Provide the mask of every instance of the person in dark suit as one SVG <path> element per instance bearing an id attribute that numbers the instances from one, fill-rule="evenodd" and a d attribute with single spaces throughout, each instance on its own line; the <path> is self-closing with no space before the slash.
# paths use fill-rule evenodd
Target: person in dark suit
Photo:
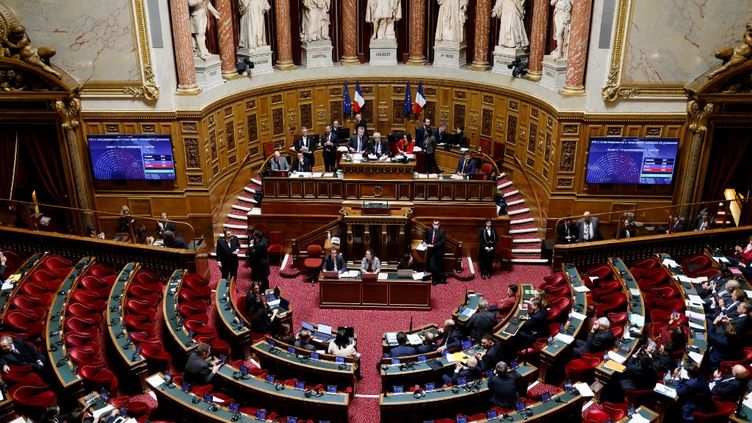
<path id="1" fill-rule="evenodd" d="M 708 412 L 713 410 L 713 404 L 711 398 L 711 394 L 707 380 L 702 375 L 699 368 L 695 364 L 691 364 L 685 367 L 689 377 L 689 380 L 679 380 L 676 389 L 678 397 L 677 399 L 681 408 L 682 417 L 684 421 L 693 421 L 692 411 Z M 677 368 L 675 373 L 676 378 L 681 368 Z"/>
<path id="2" fill-rule="evenodd" d="M 339 140 L 337 134 L 333 131 L 331 126 L 327 125 L 325 128 L 325 132 L 322 138 L 322 155 L 324 160 L 325 170 L 327 172 L 334 172 L 336 169 L 336 163 L 337 149 L 339 145 Z"/>
<path id="3" fill-rule="evenodd" d="M 251 320 L 251 330 L 256 333 L 261 334 L 265 334 L 272 333 L 279 308 L 275 308 L 272 312 L 270 317 L 269 312 L 269 306 L 262 301 L 257 301 L 248 306 L 251 308 L 249 313 Z"/>
<path id="4" fill-rule="evenodd" d="M 730 376 L 723 377 L 719 369 L 714 374 L 714 380 L 711 384 L 711 391 L 712 395 L 720 397 L 721 401 L 731 401 L 736 402 L 746 391 L 749 380 L 749 373 L 745 365 L 737 364 L 732 367 Z"/>
<path id="5" fill-rule="evenodd" d="M 436 337 L 434 332 L 426 332 L 423 336 L 423 344 L 419 345 L 416 349 L 418 354 L 426 354 L 437 350 L 438 346 L 436 344 Z"/>
<path id="6" fill-rule="evenodd" d="M 671 217 L 671 223 L 669 227 L 667 232 L 671 234 L 672 233 L 678 233 L 683 232 L 687 230 L 686 221 L 684 217 L 676 216 Z"/>
<path id="7" fill-rule="evenodd" d="M 269 288 L 269 280 L 268 278 L 270 273 L 268 253 L 268 242 L 261 230 L 257 229 L 253 232 L 253 237 L 249 245 L 249 254 L 248 258 L 251 270 L 251 281 L 259 282 L 261 291 L 264 291 Z"/>
<path id="8" fill-rule="evenodd" d="M 438 330 L 442 336 L 439 343 L 437 351 L 442 352 L 447 349 L 453 349 L 460 346 L 464 335 L 460 329 L 456 327 L 455 322 L 451 319 L 446 319 L 442 328 Z"/>
<path id="9" fill-rule="evenodd" d="M 311 172 L 312 170 L 311 163 L 309 159 L 305 157 L 303 153 L 300 151 L 297 155 L 297 159 L 293 167 L 293 171 L 298 172 Z"/>
<path id="10" fill-rule="evenodd" d="M 238 260 L 238 256 L 240 249 L 240 244 L 237 236 L 233 235 L 230 229 L 226 228 L 222 231 L 224 236 L 218 239 L 216 247 L 216 251 L 217 263 L 220 268 L 222 279 L 229 279 L 230 277 L 237 278 Z"/>
<path id="11" fill-rule="evenodd" d="M 712 370 L 718 369 L 722 361 L 737 360 L 743 356 L 743 345 L 741 342 L 740 337 L 733 325 L 729 323 L 724 323 L 725 329 L 724 333 L 720 334 L 712 331 L 708 331 L 708 339 L 710 347 L 710 351 L 708 357 L 708 367 Z"/>
<path id="12" fill-rule="evenodd" d="M 514 409 L 516 404 L 519 400 L 518 383 L 520 376 L 514 369 L 510 371 L 508 365 L 502 361 L 495 366 L 494 373 L 488 380 L 487 384 L 491 395 L 491 404 L 500 407 L 510 409 Z"/>
<path id="13" fill-rule="evenodd" d="M 479 352 L 475 353 L 475 358 L 479 360 L 481 369 L 485 371 L 494 369 L 498 362 L 502 360 L 503 355 L 502 344 L 494 339 L 490 332 L 483 335 L 480 342 L 485 352 L 483 353 Z"/>
<path id="14" fill-rule="evenodd" d="M 206 385 L 212 382 L 213 378 L 223 363 L 216 362 L 211 365 L 207 360 L 211 357 L 211 347 L 207 344 L 201 343 L 196 348 L 189 356 L 186 362 L 183 380 L 191 385 Z"/>
<path id="15" fill-rule="evenodd" d="M 619 382 L 622 391 L 639 389 L 641 390 L 654 388 L 657 378 L 657 373 L 653 366 L 653 359 L 646 353 L 632 355 L 627 363 L 626 368 L 623 374 L 623 378 Z"/>
<path id="16" fill-rule="evenodd" d="M 478 304 L 478 310 L 470 318 L 468 324 L 469 333 L 470 337 L 477 341 L 481 339 L 482 336 L 488 333 L 492 333 L 497 321 L 494 313 L 488 311 L 488 301 L 485 299 L 481 299 Z"/>
<path id="17" fill-rule="evenodd" d="M 304 349 L 308 351 L 316 351 L 316 346 L 312 342 L 312 335 L 310 331 L 306 329 L 302 329 L 298 334 L 297 338 L 295 341 L 294 345 L 299 348 Z"/>
<path id="18" fill-rule="evenodd" d="M 7 269 L 6 263 L 7 261 L 7 257 L 0 252 L 0 282 L 5 281 L 4 276 Z"/>
<path id="19" fill-rule="evenodd" d="M 365 135 L 365 129 L 358 127 L 356 134 L 351 137 L 348 144 L 348 150 L 352 153 L 363 153 L 366 151 L 368 143 L 368 139 Z"/>
<path id="20" fill-rule="evenodd" d="M 331 248 L 329 254 L 324 258 L 322 267 L 322 271 L 338 271 L 340 274 L 347 271 L 346 263 L 341 255 L 336 248 Z"/>
<path id="21" fill-rule="evenodd" d="M 316 141 L 314 137 L 308 134 L 308 129 L 305 127 L 301 127 L 301 136 L 297 138 L 294 142 L 294 148 L 297 153 L 303 152 L 305 157 L 310 161 L 312 168 L 315 162 L 314 154 L 313 154 L 317 147 Z"/>
<path id="22" fill-rule="evenodd" d="M 427 249 L 427 266 L 432 275 L 432 282 L 434 285 L 442 283 L 446 283 L 446 278 L 443 269 L 444 247 L 445 235 L 443 229 L 441 229 L 439 220 L 435 219 L 432 223 L 432 227 L 426 231 L 423 242 L 423 244 Z"/>
<path id="23" fill-rule="evenodd" d="M 41 371 L 44 367 L 44 357 L 38 349 L 24 339 L 19 338 L 14 340 L 11 336 L 5 335 L 0 338 L 0 366 L 5 374 L 10 371 L 10 365 L 30 365 L 34 371 Z"/>
<path id="24" fill-rule="evenodd" d="M 424 148 L 425 142 L 428 137 L 432 134 L 431 124 L 431 120 L 428 118 L 424 118 L 423 125 L 416 128 L 415 135 L 415 146 L 422 148 Z"/>
<path id="25" fill-rule="evenodd" d="M 273 154 L 273 158 L 270 161 L 271 171 L 290 171 L 290 166 L 286 158 L 281 155 L 279 151 L 275 151 Z"/>
<path id="26" fill-rule="evenodd" d="M 435 156 L 435 152 L 437 145 L 437 140 L 435 136 L 431 135 L 426 139 L 424 144 L 425 158 L 426 174 L 437 173 L 442 173 L 436 161 Z"/>
<path id="27" fill-rule="evenodd" d="M 635 222 L 633 213 L 626 213 L 621 223 L 621 227 L 617 235 L 617 239 L 628 238 L 632 238 L 636 236 L 637 226 Z"/>
<path id="28" fill-rule="evenodd" d="M 355 126 L 356 132 L 359 128 L 363 128 L 364 134 L 366 134 L 366 136 L 368 132 L 367 123 L 363 118 L 361 113 L 356 113 L 354 117 L 355 121 Z"/>
<path id="29" fill-rule="evenodd" d="M 159 238 L 163 238 L 164 231 L 172 231 L 173 233 L 177 232 L 176 223 L 168 219 L 167 213 L 162 212 L 160 218 L 157 222 L 157 233 Z"/>
<path id="30" fill-rule="evenodd" d="M 388 143 L 387 141 L 381 138 L 381 134 L 378 132 L 373 132 L 372 138 L 367 147 L 367 154 L 372 154 L 376 156 L 380 160 L 389 158 L 390 154 Z"/>
<path id="31" fill-rule="evenodd" d="M 486 218 L 484 225 L 479 231 L 479 256 L 478 260 L 480 273 L 482 279 L 490 279 L 493 273 L 493 263 L 496 245 L 498 241 L 497 233 L 490 218 Z"/>
<path id="32" fill-rule="evenodd" d="M 398 345 L 392 348 L 390 352 L 390 357 L 395 358 L 417 354 L 417 351 L 414 347 L 407 345 L 407 335 L 403 332 L 398 332 L 396 336 Z"/>
<path id="33" fill-rule="evenodd" d="M 587 242 L 596 240 L 601 239 L 599 231 L 599 221 L 597 217 L 591 216 L 589 211 L 585 211 L 581 219 L 577 221 L 578 237 L 579 242 Z"/>
<path id="34" fill-rule="evenodd" d="M 577 241 L 577 236 L 578 230 L 577 226 L 571 218 L 567 218 L 562 220 L 559 224 L 557 228 L 557 243 L 562 244 L 566 244 L 573 243 Z"/>
<path id="35" fill-rule="evenodd" d="M 461 361 L 456 363 L 454 371 L 451 376 L 446 374 L 442 375 L 442 380 L 445 385 L 458 385 L 461 379 L 465 378 L 465 382 L 469 382 L 480 378 L 482 373 L 478 365 L 478 360 L 474 357 L 468 357 L 464 365 Z"/>
<path id="36" fill-rule="evenodd" d="M 457 175 L 469 176 L 475 174 L 475 161 L 472 157 L 472 155 L 468 152 L 461 158 L 458 161 L 456 172 Z"/>
<path id="37" fill-rule="evenodd" d="M 437 144 L 444 144 L 450 141 L 450 134 L 447 133 L 447 128 L 448 126 L 446 124 L 442 123 L 439 127 L 434 130 L 434 134 L 433 134 L 436 139 Z"/>
<path id="38" fill-rule="evenodd" d="M 455 129 L 455 134 L 452 135 L 452 140 L 451 138 L 452 143 L 458 147 L 467 147 L 467 139 L 464 133 L 464 126 L 460 126 Z"/>
<path id="39" fill-rule="evenodd" d="M 163 243 L 165 247 L 169 248 L 184 249 L 188 249 L 188 245 L 186 241 L 182 237 L 176 236 L 174 232 L 167 230 L 163 234 L 164 238 L 163 239 Z"/>
<path id="40" fill-rule="evenodd" d="M 588 336 L 586 341 L 580 340 L 576 340 L 575 346 L 572 350 L 572 356 L 576 358 L 580 357 L 584 353 L 595 353 L 602 352 L 612 347 L 615 341 L 615 337 L 610 327 L 610 320 L 606 317 L 601 317 L 596 320 Z"/>
<path id="41" fill-rule="evenodd" d="M 529 303 L 528 308 L 528 314 L 518 332 L 517 337 L 522 344 L 519 348 L 515 345 L 515 349 L 522 349 L 522 347 L 528 347 L 532 345 L 537 338 L 547 336 L 547 314 L 546 310 L 542 308 L 541 300 L 533 298 Z"/>

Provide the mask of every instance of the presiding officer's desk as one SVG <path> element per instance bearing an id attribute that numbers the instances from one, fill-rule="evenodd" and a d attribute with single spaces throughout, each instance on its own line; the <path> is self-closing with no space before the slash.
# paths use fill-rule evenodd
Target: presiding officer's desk
<path id="1" fill-rule="evenodd" d="M 361 280 L 360 277 L 352 278 L 326 279 L 322 277 L 319 282 L 320 294 L 320 307 L 325 308 L 358 308 L 401 309 L 416 309 L 429 310 L 431 306 L 431 281 L 414 280 L 410 278 L 399 278 L 396 273 L 380 272 L 378 280 Z"/>
<path id="2" fill-rule="evenodd" d="M 260 362 L 262 368 L 274 374 L 279 378 L 286 379 L 294 377 L 311 385 L 321 384 L 328 385 L 337 385 L 339 391 L 355 387 L 355 364 L 352 358 L 342 359 L 340 363 L 335 356 L 328 354 L 318 354 L 318 358 L 311 358 L 312 352 L 276 340 L 264 339 L 253 344 L 251 350 Z"/>

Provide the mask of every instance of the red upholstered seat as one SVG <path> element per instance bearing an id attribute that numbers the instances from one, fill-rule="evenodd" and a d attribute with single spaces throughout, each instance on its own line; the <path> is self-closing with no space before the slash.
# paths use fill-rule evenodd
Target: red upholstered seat
<path id="1" fill-rule="evenodd" d="M 738 360 L 734 360 L 722 361 L 720 363 L 720 367 L 722 371 L 727 370 L 730 372 L 731 367 L 738 364 L 746 365 L 752 363 L 752 347 L 746 346 L 743 349 L 743 354 L 742 358 Z"/>
<path id="2" fill-rule="evenodd" d="M 14 295 L 10 302 L 11 306 L 15 307 L 22 310 L 27 309 L 31 309 L 43 306 L 42 302 L 37 298 L 29 296 L 21 295 Z"/>
<path id="3" fill-rule="evenodd" d="M 627 304 L 627 300 L 625 295 L 623 292 L 619 291 L 601 297 L 601 301 L 595 308 L 595 315 L 599 317 L 601 316 L 605 316 L 608 312 L 621 311 L 625 309 Z"/>
<path id="4" fill-rule="evenodd" d="M 612 422 L 616 422 L 626 417 L 627 417 L 628 405 L 625 403 L 618 403 L 604 402 L 600 404 L 602 405 L 604 411 L 608 413 L 610 417 Z"/>
<path id="5" fill-rule="evenodd" d="M 184 321 L 184 325 L 188 330 L 193 332 L 197 335 L 216 335 L 216 331 L 213 327 L 205 325 L 205 322 L 196 320 L 189 320 Z"/>
<path id="6" fill-rule="evenodd" d="M 583 276 L 588 279 L 591 276 L 597 277 L 599 282 L 601 280 L 612 279 L 613 275 L 613 270 L 610 265 L 606 264 L 602 264 L 594 267 L 588 270 Z"/>
<path id="7" fill-rule="evenodd" d="M 148 302 L 142 300 L 136 299 L 128 299 L 126 302 L 126 310 L 131 313 L 141 316 L 146 316 L 153 315 L 156 311 L 156 307 Z"/>
<path id="8" fill-rule="evenodd" d="M 658 394 L 652 389 L 646 389 L 644 390 L 625 390 L 625 396 L 628 403 L 632 404 L 636 407 L 643 405 L 650 408 L 654 409 L 659 398 L 659 394 Z"/>
<path id="9" fill-rule="evenodd" d="M 567 280 L 565 275 L 561 272 L 557 272 L 550 275 L 544 277 L 544 283 L 540 286 L 544 287 L 557 286 L 563 286 L 567 285 Z"/>
<path id="10" fill-rule="evenodd" d="M 206 307 L 201 308 L 193 307 L 188 304 L 180 304 L 178 307 L 178 312 L 184 319 L 193 317 L 202 320 L 206 320 Z"/>
<path id="11" fill-rule="evenodd" d="M 151 282 L 161 283 L 163 282 L 163 278 L 156 274 L 144 269 L 140 269 L 134 277 L 134 280 L 140 283 L 153 283 Z"/>
<path id="12" fill-rule="evenodd" d="M 270 231 L 269 246 L 267 252 L 270 256 L 274 256 L 279 262 L 284 251 L 282 241 L 283 239 L 281 231 Z"/>
<path id="13" fill-rule="evenodd" d="M 76 302 L 85 303 L 91 308 L 102 311 L 106 308 L 106 301 L 99 295 L 85 290 L 77 289 L 71 293 L 71 299 Z"/>
<path id="14" fill-rule="evenodd" d="M 95 263 L 89 267 L 86 274 L 90 274 L 99 278 L 108 278 L 112 276 L 116 276 L 117 272 L 112 268 L 101 263 Z"/>
<path id="15" fill-rule="evenodd" d="M 4 381 L 10 384 L 20 384 L 38 386 L 45 386 L 45 383 L 39 375 L 33 371 L 31 365 L 9 365 L 10 371 L 1 375 Z"/>
<path id="16" fill-rule="evenodd" d="M 564 285 L 565 286 L 549 286 L 545 288 L 549 301 L 553 301 L 559 298 L 566 297 L 571 297 L 571 291 L 568 286 Z"/>
<path id="17" fill-rule="evenodd" d="M 83 303 L 72 303 L 67 306 L 66 311 L 66 316 L 73 316 L 85 318 L 88 320 L 92 320 L 100 323 L 103 318 L 101 312 L 90 308 Z"/>
<path id="18" fill-rule="evenodd" d="M 100 295 L 103 293 L 108 296 L 112 284 L 107 281 L 99 279 L 95 276 L 91 275 L 86 275 L 81 278 L 78 285 L 89 291 L 93 291 Z"/>
<path id="19" fill-rule="evenodd" d="M 100 322 L 92 318 L 81 317 L 75 316 L 67 316 L 64 321 L 64 326 L 66 330 L 76 331 L 75 332 L 87 329 L 91 327 L 98 328 Z"/>
<path id="20" fill-rule="evenodd" d="M 172 358 L 170 354 L 163 349 L 161 345 L 153 343 L 139 343 L 138 345 L 141 349 L 141 355 L 150 361 L 155 363 L 159 368 L 170 368 L 172 364 Z"/>
<path id="21" fill-rule="evenodd" d="M 611 312 L 613 313 L 608 313 L 606 317 L 608 318 L 612 326 L 617 325 L 622 325 L 627 322 L 628 317 L 628 313 L 626 312 Z"/>
<path id="22" fill-rule="evenodd" d="M 103 387 L 110 392 L 116 392 L 118 385 L 118 379 L 112 371 L 101 366 L 93 365 L 85 365 L 80 368 L 79 371 L 80 376 L 86 381 L 99 387 Z"/>
<path id="23" fill-rule="evenodd" d="M 19 308 L 12 309 L 18 311 L 28 318 L 33 321 L 43 321 L 47 314 L 47 309 L 40 306 L 36 307 L 19 309 Z"/>
<path id="24" fill-rule="evenodd" d="M 59 276 L 64 277 L 68 275 L 73 267 L 73 262 L 63 257 L 54 255 L 50 255 L 43 259 L 42 264 L 43 267 L 58 275 Z"/>
<path id="25" fill-rule="evenodd" d="M 199 285 L 195 287 L 187 286 L 184 284 L 182 287 L 181 291 L 190 292 L 196 296 L 200 298 L 204 298 L 208 299 L 211 295 L 211 288 L 207 285 Z"/>
<path id="26" fill-rule="evenodd" d="M 160 283 L 131 283 L 128 288 L 127 291 L 129 297 L 133 297 L 139 299 L 148 298 L 156 295 L 162 297 L 163 287 Z"/>
<path id="27" fill-rule="evenodd" d="M 736 408 L 736 403 L 732 402 L 721 402 L 715 401 L 715 411 L 707 413 L 696 411 L 692 413 L 695 422 L 724 422 L 728 421 L 729 416 L 733 413 Z"/>
<path id="28" fill-rule="evenodd" d="M 603 423 L 611 421 L 610 416 L 607 412 L 601 409 L 597 409 L 590 407 L 585 413 L 583 417 L 583 423 Z"/>
<path id="29" fill-rule="evenodd" d="M 632 263 L 632 266 L 640 269 L 645 270 L 654 268 L 659 267 L 660 263 L 657 258 L 653 257 L 648 257 L 648 258 L 637 260 Z"/>
<path id="30" fill-rule="evenodd" d="M 47 386 L 35 386 L 18 384 L 11 387 L 8 391 L 9 395 L 15 403 L 28 407 L 43 409 L 57 404 L 57 398 L 54 392 Z"/>
<path id="31" fill-rule="evenodd" d="M 602 355 L 596 354 L 583 353 L 581 358 L 572 360 L 566 365 L 565 370 L 566 378 L 573 381 L 589 381 L 593 379 L 594 370 L 602 361 Z"/>
<path id="32" fill-rule="evenodd" d="M 14 330 L 28 334 L 30 338 L 36 338 L 43 334 L 44 330 L 44 324 L 40 321 L 28 316 L 19 310 L 10 310 L 6 315 L 4 321 L 5 325 Z"/>
<path id="33" fill-rule="evenodd" d="M 181 303 L 184 301 L 187 302 L 201 301 L 209 305 L 209 295 L 202 295 L 202 294 L 190 289 L 181 288 L 178 293 L 178 297 Z"/>
<path id="34" fill-rule="evenodd" d="M 608 281 L 598 281 L 597 288 L 593 289 L 591 292 L 592 299 L 596 302 L 600 302 L 601 298 L 607 295 L 618 291 L 622 289 L 622 285 L 620 281 L 614 280 Z"/>
<path id="35" fill-rule="evenodd" d="M 43 285 L 30 281 L 27 281 L 21 284 L 20 290 L 22 293 L 34 296 L 42 296 L 53 293 L 57 292 L 57 288 L 49 286 Z"/>
<path id="36" fill-rule="evenodd" d="M 64 340 L 66 345 L 71 346 L 82 346 L 89 345 L 94 342 L 98 339 L 99 335 L 96 328 L 92 327 L 84 331 L 66 332 L 64 336 Z"/>
<path id="37" fill-rule="evenodd" d="M 69 348 L 68 354 L 74 362 L 80 365 L 92 365 L 96 363 L 104 364 L 100 356 L 101 353 L 99 345 L 95 343 L 92 343 L 86 346 Z"/>
<path id="38" fill-rule="evenodd" d="M 309 273 L 313 272 L 317 270 L 322 267 L 323 261 L 322 257 L 323 250 L 321 246 L 316 244 L 309 244 L 306 250 L 307 258 L 303 262 L 303 266 Z"/>
<path id="39" fill-rule="evenodd" d="M 36 268 L 29 276 L 29 280 L 42 284 L 52 281 L 62 282 L 63 278 L 53 272 L 43 268 Z"/>

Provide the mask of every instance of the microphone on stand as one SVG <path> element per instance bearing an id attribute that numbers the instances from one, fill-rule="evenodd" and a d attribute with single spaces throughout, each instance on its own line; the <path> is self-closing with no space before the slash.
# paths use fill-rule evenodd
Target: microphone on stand
<path id="1" fill-rule="evenodd" d="M 410 317 L 409 332 L 407 333 L 412 333 L 413 331 L 413 317 L 412 316 Z"/>

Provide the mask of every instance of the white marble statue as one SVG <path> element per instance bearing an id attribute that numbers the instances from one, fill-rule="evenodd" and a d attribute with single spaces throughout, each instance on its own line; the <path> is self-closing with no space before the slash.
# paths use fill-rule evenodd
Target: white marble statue
<path id="1" fill-rule="evenodd" d="M 368 21 L 374 25 L 372 39 L 395 39 L 395 34 L 394 23 L 402 18 L 401 4 L 401 0 L 368 0 L 365 19 L 367 23 Z"/>
<path id="2" fill-rule="evenodd" d="M 448 41 L 463 42 L 465 33 L 464 29 L 464 25 L 466 21 L 466 15 L 468 4 L 468 0 L 438 0 L 439 9 L 435 37 L 435 41 Z"/>
<path id="3" fill-rule="evenodd" d="M 264 14 L 269 11 L 271 7 L 268 0 L 239 0 L 239 11 L 241 15 L 240 22 L 240 27 L 239 46 L 249 50 L 268 45 L 266 38 L 266 30 Z"/>
<path id="4" fill-rule="evenodd" d="M 566 58 L 568 49 L 572 10 L 572 0 L 551 0 L 551 4 L 554 8 L 554 14 L 553 18 L 554 24 L 554 36 L 556 43 L 556 48 L 551 52 L 551 56 L 557 59 L 562 58 Z"/>
<path id="5" fill-rule="evenodd" d="M 193 38 L 193 44 L 194 54 L 205 61 L 209 54 L 206 45 L 206 33 L 209 23 L 207 12 L 211 13 L 216 19 L 220 19 L 220 14 L 213 6 L 209 0 L 188 0 L 188 4 L 190 9 L 190 25 Z"/>
<path id="6" fill-rule="evenodd" d="M 497 0 L 492 10 L 492 17 L 496 17 L 500 19 L 500 28 L 498 45 L 502 47 L 513 48 L 527 48 L 529 45 L 529 40 L 526 32 L 524 23 L 525 9 L 525 0 Z"/>
<path id="7" fill-rule="evenodd" d="M 329 11 L 332 0 L 302 0 L 303 8 L 303 17 L 302 24 L 301 41 L 306 42 L 310 41 L 329 40 L 330 38 L 329 34 L 330 18 Z"/>

